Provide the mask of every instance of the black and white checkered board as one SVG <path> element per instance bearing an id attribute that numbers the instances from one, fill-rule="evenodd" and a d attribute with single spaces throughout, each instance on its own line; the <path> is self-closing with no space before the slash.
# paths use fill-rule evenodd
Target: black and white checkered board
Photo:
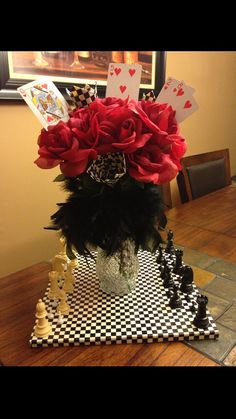
<path id="1" fill-rule="evenodd" d="M 69 315 L 64 316 L 64 321 L 62 325 L 57 324 L 58 316 L 55 308 L 53 309 L 55 314 L 53 320 L 49 320 L 52 326 L 52 334 L 45 338 L 37 338 L 32 331 L 30 342 L 32 347 L 88 345 L 132 343 L 155 342 L 190 340 L 218 339 L 219 333 L 209 312 L 207 314 L 210 321 L 209 327 L 205 330 L 196 328 L 192 323 L 195 315 L 190 310 L 192 302 L 185 299 L 186 295 L 179 293 L 183 301 L 182 308 L 171 309 L 169 305 L 169 298 L 166 293 L 166 289 L 162 285 L 163 281 L 160 277 L 159 266 L 156 262 L 156 256 L 146 251 L 139 251 L 139 257 L 140 269 L 136 287 L 130 294 L 123 296 L 109 295 L 101 291 L 96 274 L 94 260 L 89 261 L 89 265 L 80 257 L 80 267 L 74 272 L 76 280 L 73 294 L 68 295 L 68 302 L 71 308 Z M 52 302 L 47 297 L 49 289 L 49 285 L 43 298 L 48 312 L 52 307 Z M 199 293 L 194 283 L 194 290 L 189 299 L 194 301 Z M 173 265 L 173 257 L 165 255 L 170 265 Z M 171 274 L 174 280 L 178 281 L 178 275 Z"/>

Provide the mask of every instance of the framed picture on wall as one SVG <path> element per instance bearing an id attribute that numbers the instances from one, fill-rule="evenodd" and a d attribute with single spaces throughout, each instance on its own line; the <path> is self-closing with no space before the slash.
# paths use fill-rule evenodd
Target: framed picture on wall
<path id="1" fill-rule="evenodd" d="M 66 87 L 74 85 L 80 85 L 89 84 L 93 87 L 97 82 L 98 94 L 99 98 L 105 96 L 108 67 L 110 62 L 133 64 L 137 63 L 142 65 L 142 74 L 140 88 L 140 97 L 151 90 L 158 94 L 162 87 L 165 81 L 166 54 L 162 51 L 57 51 L 0 51 L 0 99 L 5 100 L 24 100 L 16 89 L 26 83 L 45 76 L 50 78 L 56 85 L 64 96 L 67 98 Z"/>

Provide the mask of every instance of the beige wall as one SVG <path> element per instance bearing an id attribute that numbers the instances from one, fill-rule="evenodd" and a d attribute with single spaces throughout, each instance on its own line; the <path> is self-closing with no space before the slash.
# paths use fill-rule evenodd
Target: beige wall
<path id="1" fill-rule="evenodd" d="M 194 95 L 199 105 L 199 109 L 187 119 L 180 124 L 181 132 L 186 139 L 188 145 L 188 149 L 185 155 L 191 155 L 224 148 L 229 148 L 230 152 L 231 166 L 231 173 L 236 175 L 236 126 L 235 122 L 236 116 L 236 52 L 167 52 L 167 76 L 173 76 L 179 80 L 183 80 L 188 84 L 195 88 L 196 91 Z M 171 183 L 173 206 L 177 205 L 180 201 L 176 180 Z"/>
<path id="2" fill-rule="evenodd" d="M 50 259 L 59 247 L 56 238 L 56 232 L 42 229 L 50 223 L 50 216 L 56 209 L 56 203 L 64 201 L 65 195 L 60 189 L 58 183 L 52 182 L 58 173 L 59 169 L 41 170 L 32 162 L 37 158 L 37 139 L 41 126 L 34 115 L 27 106 L 22 104 L 6 105 L 0 104 L 1 149 L 2 161 L 0 167 L 0 194 L 1 198 L 0 217 L 0 251 L 1 257 L 0 276 L 13 272 L 40 261 Z"/>
<path id="3" fill-rule="evenodd" d="M 56 203 L 64 201 L 66 194 L 60 190 L 59 184 L 52 182 L 58 173 L 60 169 L 42 170 L 32 163 L 37 157 L 37 139 L 41 126 L 29 108 L 23 104 L 12 104 L 0 102 L 0 135 L 1 141 L 0 190 L 1 196 L 0 219 L 0 276 L 6 275 L 43 260 L 49 260 L 59 248 L 56 232 L 43 230 L 49 224 L 50 216 L 56 209 Z M 167 52 L 167 76 L 173 76 L 196 88 L 195 96 L 200 108 L 197 112 L 181 124 L 181 130 L 188 143 L 188 155 L 227 147 L 230 149 L 232 174 L 236 174 L 236 126 L 235 122 L 236 114 L 235 110 L 236 100 L 236 53 L 230 52 Z M 172 181 L 172 189 L 174 205 L 178 203 L 179 199 L 175 181 Z"/>

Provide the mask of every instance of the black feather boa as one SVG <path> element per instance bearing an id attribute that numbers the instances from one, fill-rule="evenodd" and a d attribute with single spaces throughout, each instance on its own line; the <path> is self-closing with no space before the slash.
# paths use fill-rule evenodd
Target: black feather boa
<path id="1" fill-rule="evenodd" d="M 166 223 L 166 219 L 160 191 L 158 186 L 151 184 L 137 182 L 127 174 L 122 177 L 114 186 L 96 182 L 86 173 L 85 173 L 76 178 L 65 178 L 63 184 L 63 188 L 71 193 L 65 203 L 57 204 L 60 208 L 56 213 L 51 216 L 53 224 L 50 228 L 60 230 L 67 240 L 67 245 L 71 251 L 72 245 L 80 255 L 91 255 L 88 248 L 88 245 L 98 246 L 106 251 L 107 255 L 111 255 L 115 252 L 121 249 L 123 242 L 128 238 L 134 240 L 137 252 L 139 248 L 150 250 L 155 251 L 162 240 L 158 230 L 157 226 L 165 227 Z"/>

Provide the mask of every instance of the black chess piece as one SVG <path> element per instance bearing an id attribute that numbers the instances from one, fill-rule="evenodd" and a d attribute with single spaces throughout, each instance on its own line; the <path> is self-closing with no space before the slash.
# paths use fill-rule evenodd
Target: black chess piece
<path id="1" fill-rule="evenodd" d="M 172 230 L 168 230 L 167 237 L 168 241 L 173 239 L 173 237 L 174 235 Z"/>
<path id="2" fill-rule="evenodd" d="M 193 300 L 192 303 L 190 307 L 189 308 L 192 313 L 195 313 L 196 312 L 196 308 Z"/>
<path id="3" fill-rule="evenodd" d="M 173 294 L 173 288 L 168 288 L 166 292 L 167 297 L 170 298 Z"/>
<path id="4" fill-rule="evenodd" d="M 191 303 L 189 307 L 189 309 L 193 314 L 196 310 L 195 306 L 195 302 L 188 294 L 186 295 L 185 296 L 185 300 L 189 303 Z"/>
<path id="5" fill-rule="evenodd" d="M 191 267 L 191 266 L 186 265 L 181 268 L 181 284 L 180 289 L 183 293 L 190 294 L 192 293 L 193 289 L 193 284 L 192 286 L 193 280 L 193 270 Z"/>
<path id="6" fill-rule="evenodd" d="M 173 273 L 180 275 L 181 273 L 181 272 L 183 265 L 182 256 L 183 258 L 183 250 L 179 249 L 178 249 L 175 251 L 176 257 L 175 265 L 173 269 Z"/>
<path id="7" fill-rule="evenodd" d="M 165 288 L 172 288 L 174 285 L 174 281 L 171 275 L 171 268 L 166 264 L 165 270 L 165 274 L 164 278 L 163 285 Z"/>
<path id="8" fill-rule="evenodd" d="M 175 250 L 173 242 L 173 234 L 172 230 L 169 230 L 167 236 L 167 245 L 165 249 L 165 253 L 170 254 L 175 254 Z"/>
<path id="9" fill-rule="evenodd" d="M 196 327 L 200 328 L 205 329 L 207 328 L 209 324 L 209 320 L 206 314 L 206 306 L 208 302 L 208 300 L 207 296 L 205 296 L 201 294 L 202 295 L 198 295 L 197 299 L 198 307 L 197 313 L 193 321 L 193 323 Z"/>
<path id="10" fill-rule="evenodd" d="M 158 247 L 158 255 L 156 259 L 156 261 L 157 263 L 162 265 L 164 261 L 163 249 L 163 245 L 161 242 Z"/>
<path id="11" fill-rule="evenodd" d="M 182 301 L 178 293 L 178 286 L 175 285 L 173 288 L 173 294 L 171 298 L 170 299 L 169 304 L 172 309 L 175 308 L 180 308 L 182 305 Z"/>
<path id="12" fill-rule="evenodd" d="M 162 278 L 163 281 L 165 277 L 167 272 L 167 263 L 165 259 L 163 259 L 163 263 L 162 261 L 160 268 L 159 266 L 160 273 L 160 277 Z"/>

